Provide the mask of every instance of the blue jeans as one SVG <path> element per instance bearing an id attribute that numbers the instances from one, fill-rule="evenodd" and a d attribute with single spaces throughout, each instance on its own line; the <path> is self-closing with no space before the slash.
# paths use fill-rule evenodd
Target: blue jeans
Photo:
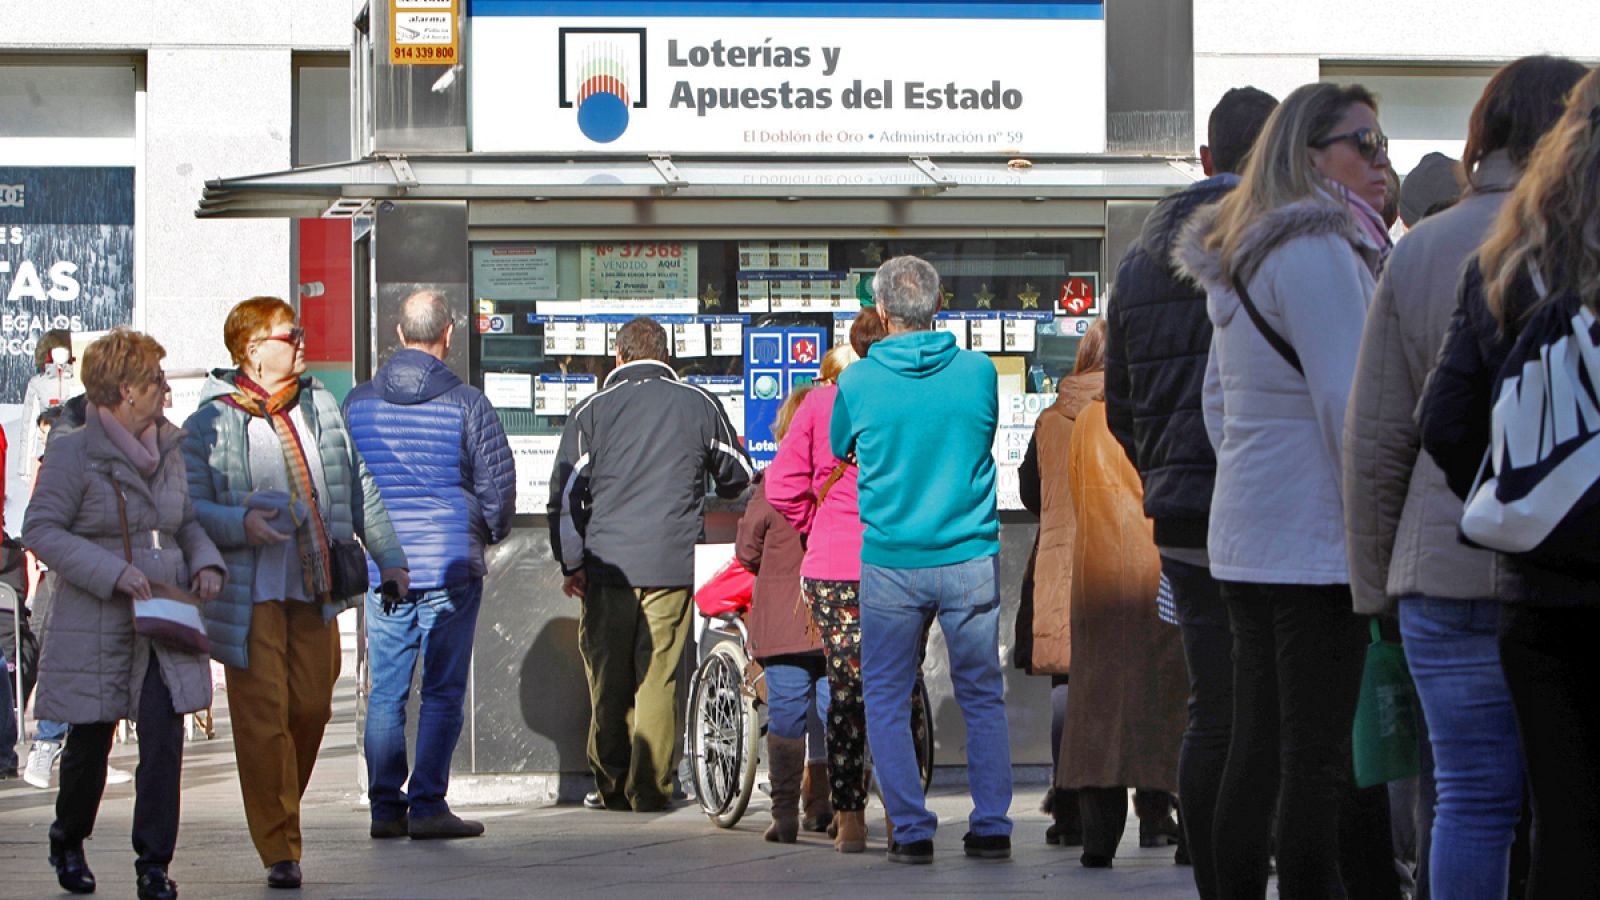
<path id="1" fill-rule="evenodd" d="M 48 741 L 60 743 L 65 741 L 68 731 L 67 723 L 41 719 L 36 721 L 34 740 L 39 741 Z"/>
<path id="2" fill-rule="evenodd" d="M 808 736 L 808 718 L 814 709 L 819 722 L 825 722 L 829 705 L 829 694 L 824 656 L 819 651 L 814 653 L 781 655 L 762 659 L 767 689 L 768 719 L 769 732 L 779 738 L 797 739 Z"/>
<path id="3" fill-rule="evenodd" d="M 925 633 L 931 621 L 937 618 L 945 638 L 955 696 L 965 721 L 969 787 L 974 805 L 968 824 L 973 836 L 1010 835 L 1012 823 L 1006 814 L 1012 801 L 1011 759 L 998 645 L 999 608 L 997 556 L 990 556 L 946 566 L 896 569 L 863 563 L 861 589 L 862 676 L 867 712 L 868 738 L 887 812 L 895 824 L 893 839 L 902 844 L 934 837 L 938 820 L 926 807 L 911 734 L 910 705 Z"/>
<path id="4" fill-rule="evenodd" d="M 470 669 L 474 632 L 482 594 L 482 579 L 475 579 L 455 587 L 411 592 L 394 614 L 383 613 L 378 595 L 369 593 L 366 599 L 366 625 L 371 683 L 364 740 L 368 768 L 371 815 L 374 821 L 392 821 L 407 815 L 421 819 L 448 811 L 446 796 L 451 759 L 464 721 L 463 705 Z M 407 786 L 406 707 L 419 655 L 422 662 L 421 703 L 417 731 L 415 766 Z"/>
<path id="5" fill-rule="evenodd" d="M 1501 664 L 1497 630 L 1502 606 L 1496 599 L 1463 600 L 1407 597 L 1400 600 L 1400 623 L 1405 653 L 1428 726 L 1433 750 L 1437 796 L 1429 864 L 1430 892 L 1440 898 L 1504 898 L 1507 893 L 1510 852 L 1522 802 L 1524 769 L 1512 699 Z"/>

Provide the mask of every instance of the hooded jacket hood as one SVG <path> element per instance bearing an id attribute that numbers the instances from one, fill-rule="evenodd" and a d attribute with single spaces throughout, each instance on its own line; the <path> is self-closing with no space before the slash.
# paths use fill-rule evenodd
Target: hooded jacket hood
<path id="1" fill-rule="evenodd" d="M 437 358 L 423 351 L 402 347 L 374 375 L 375 386 L 384 400 L 397 405 L 413 405 L 425 402 L 441 395 L 461 384 L 459 377 Z"/>
<path id="2" fill-rule="evenodd" d="M 1336 235 L 1344 238 L 1374 265 L 1378 252 L 1361 233 L 1346 209 L 1321 200 L 1308 198 L 1285 205 L 1260 216 L 1245 229 L 1228 270 L 1247 283 L 1265 259 L 1277 248 L 1297 238 L 1324 235 Z M 1204 247 L 1204 240 L 1214 227 L 1221 209 L 1215 204 L 1198 210 L 1182 228 L 1172 254 L 1174 269 L 1207 291 L 1209 316 L 1215 326 L 1225 325 L 1239 309 L 1239 302 L 1219 252 Z"/>
<path id="3" fill-rule="evenodd" d="M 219 368 L 212 370 L 201 389 L 199 403 L 203 405 L 224 396 L 230 395 L 238 390 L 235 381 L 237 374 L 236 369 Z"/>
<path id="4" fill-rule="evenodd" d="M 1058 385 L 1056 403 L 1059 409 L 1066 411 L 1069 418 L 1076 418 L 1077 414 L 1091 402 L 1104 396 L 1105 373 L 1102 369 L 1064 376 Z"/>
<path id="5" fill-rule="evenodd" d="M 874 344 L 868 358 L 905 377 L 926 378 L 941 372 L 955 360 L 959 352 L 954 336 L 950 332 L 934 330 L 914 332 L 891 336 Z"/>
<path id="6" fill-rule="evenodd" d="M 1174 252 L 1186 225 L 1200 209 L 1213 204 L 1225 197 L 1240 181 L 1239 175 L 1231 173 L 1222 173 L 1197 182 L 1186 189 L 1161 200 L 1148 216 L 1141 232 L 1140 243 L 1153 259 L 1169 266 L 1173 265 Z"/>

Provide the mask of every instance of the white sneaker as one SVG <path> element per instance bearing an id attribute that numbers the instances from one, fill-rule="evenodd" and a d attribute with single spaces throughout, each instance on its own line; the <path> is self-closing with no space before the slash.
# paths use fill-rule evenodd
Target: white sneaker
<path id="1" fill-rule="evenodd" d="M 62 750 L 62 742 L 37 740 L 32 743 L 22 779 L 30 785 L 40 789 L 48 789 L 51 785 L 53 767 Z"/>
<path id="2" fill-rule="evenodd" d="M 134 775 L 126 770 L 113 766 L 107 765 L 107 771 L 106 784 L 111 785 L 117 785 L 129 783 L 134 779 Z"/>

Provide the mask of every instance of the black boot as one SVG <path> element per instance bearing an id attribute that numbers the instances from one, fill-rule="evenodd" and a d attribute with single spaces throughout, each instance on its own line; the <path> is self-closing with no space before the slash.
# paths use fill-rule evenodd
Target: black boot
<path id="1" fill-rule="evenodd" d="M 140 875 L 137 884 L 137 895 L 140 900 L 174 900 L 178 897 L 177 886 L 168 876 L 164 867 L 152 866 Z"/>
<path id="2" fill-rule="evenodd" d="M 1144 849 L 1171 846 L 1180 843 L 1181 836 L 1179 826 L 1172 813 L 1173 804 L 1171 795 L 1165 792 L 1137 790 L 1134 797 L 1134 807 L 1140 822 L 1139 846 Z"/>
<path id="3" fill-rule="evenodd" d="M 1047 829 L 1046 838 L 1047 844 L 1065 847 L 1074 847 L 1081 846 L 1083 842 L 1082 820 L 1079 808 L 1078 791 L 1069 789 L 1055 788 L 1052 792 L 1051 812 L 1054 820 L 1053 824 Z"/>
<path id="4" fill-rule="evenodd" d="M 59 885 L 66 891 L 76 894 L 84 894 L 93 893 L 97 887 L 94 875 L 87 865 L 86 858 L 81 844 L 68 846 L 52 840 L 49 861 L 56 871 Z"/>

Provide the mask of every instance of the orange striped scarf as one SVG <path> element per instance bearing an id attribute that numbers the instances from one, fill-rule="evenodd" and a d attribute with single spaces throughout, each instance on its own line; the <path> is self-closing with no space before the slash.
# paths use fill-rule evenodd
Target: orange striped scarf
<path id="1" fill-rule="evenodd" d="M 263 418 L 271 423 L 278 437 L 283 452 L 291 497 L 304 502 L 310 511 L 305 521 L 296 530 L 304 586 L 309 598 L 324 601 L 331 592 L 330 541 L 316 500 L 314 483 L 304 447 L 289 415 L 299 400 L 300 384 L 298 380 L 271 395 L 241 372 L 235 379 L 236 392 L 229 397 L 231 403 L 251 415 Z"/>

